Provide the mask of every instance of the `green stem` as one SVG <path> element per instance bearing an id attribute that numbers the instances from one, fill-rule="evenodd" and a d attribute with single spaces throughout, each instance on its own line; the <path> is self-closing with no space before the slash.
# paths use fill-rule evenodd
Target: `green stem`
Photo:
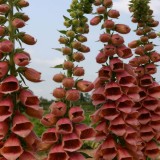
<path id="1" fill-rule="evenodd" d="M 9 25 L 8 30 L 9 28 L 9 40 L 12 41 L 13 45 L 14 43 L 14 48 L 12 52 L 11 52 L 9 56 L 10 60 L 10 74 L 16 76 L 16 71 L 15 64 L 13 59 L 14 55 L 15 43 L 14 33 L 15 35 L 15 29 L 12 25 L 13 16 L 14 12 L 13 10 L 14 10 L 13 0 L 9 0 L 8 3 L 9 1 L 10 11 L 8 15 L 8 19 Z"/>

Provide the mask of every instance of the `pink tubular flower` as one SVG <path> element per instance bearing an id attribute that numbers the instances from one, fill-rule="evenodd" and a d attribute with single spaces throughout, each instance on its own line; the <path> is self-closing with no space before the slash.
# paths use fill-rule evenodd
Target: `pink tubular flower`
<path id="1" fill-rule="evenodd" d="M 25 159 L 32 160 L 36 160 L 36 157 L 33 155 L 35 154 L 28 151 L 24 151 L 19 158 L 19 160 L 27 160 Z"/>
<path id="2" fill-rule="evenodd" d="M 112 72 L 110 66 L 104 66 L 98 71 L 98 75 L 100 78 L 104 78 L 106 80 L 110 79 L 112 74 Z"/>
<path id="3" fill-rule="evenodd" d="M 139 112 L 137 111 L 134 111 L 130 112 L 130 113 L 125 115 L 124 117 L 124 121 L 128 124 L 132 126 L 138 126 L 139 124 L 138 118 L 139 114 Z"/>
<path id="4" fill-rule="evenodd" d="M 14 92 L 19 90 L 19 83 L 17 79 L 15 79 L 17 78 L 13 76 L 9 76 L 3 80 L 0 85 L 0 92 L 6 94 Z"/>
<path id="5" fill-rule="evenodd" d="M 22 114 L 20 113 L 16 113 L 16 114 L 13 119 L 13 121 L 12 132 L 17 135 L 24 138 L 24 137 L 28 136 L 31 132 L 33 128 L 33 124 Z"/>
<path id="6" fill-rule="evenodd" d="M 76 76 L 83 76 L 85 72 L 83 68 L 84 67 L 77 67 L 73 68 L 73 75 Z"/>
<path id="7" fill-rule="evenodd" d="M 78 90 L 74 89 L 69 89 L 71 90 L 67 90 L 66 93 L 66 100 L 71 101 L 78 101 L 80 98 L 80 92 Z"/>
<path id="8" fill-rule="evenodd" d="M 72 122 L 67 118 L 62 118 L 58 120 L 56 124 L 56 131 L 60 134 L 67 134 L 72 133 L 73 129 Z"/>
<path id="9" fill-rule="evenodd" d="M 145 74 L 147 75 L 142 76 L 140 79 L 140 85 L 143 87 L 147 87 L 151 86 L 153 82 L 153 78 L 149 75 Z"/>
<path id="10" fill-rule="evenodd" d="M 104 43 L 105 42 L 109 42 L 109 41 L 111 38 L 110 34 L 106 33 L 102 34 L 101 34 L 99 38 L 100 41 Z"/>
<path id="11" fill-rule="evenodd" d="M 144 108 L 142 108 L 138 110 L 139 114 L 138 120 L 140 124 L 145 125 L 150 121 L 151 121 L 151 116 L 150 112 L 146 109 Z"/>
<path id="12" fill-rule="evenodd" d="M 26 79 L 32 82 L 40 82 L 43 80 L 40 80 L 41 76 L 41 73 L 37 71 L 34 69 L 25 67 L 24 71 L 24 75 Z"/>
<path id="13" fill-rule="evenodd" d="M 103 144 L 101 146 L 101 150 L 103 158 L 106 159 L 111 160 L 115 158 L 117 154 L 116 144 L 115 143 L 112 137 L 107 137 Z"/>
<path id="14" fill-rule="evenodd" d="M 0 122 L 0 140 L 3 140 L 7 133 L 9 128 L 8 123 L 7 121 L 4 121 Z"/>
<path id="15" fill-rule="evenodd" d="M 0 26 L 0 36 L 4 36 L 6 32 L 6 30 L 7 28 L 3 26 Z"/>
<path id="16" fill-rule="evenodd" d="M 50 150 L 47 160 L 57 160 L 57 156 L 59 159 L 60 160 L 69 160 L 69 157 L 66 151 L 65 152 L 62 146 L 62 145 L 56 145 Z"/>
<path id="17" fill-rule="evenodd" d="M 132 108 L 134 104 L 135 103 L 131 100 L 130 99 L 128 96 L 124 95 L 122 95 L 117 101 L 117 109 L 121 111 L 122 112 L 126 113 L 127 114 L 131 112 L 132 110 Z"/>
<path id="18" fill-rule="evenodd" d="M 65 151 L 73 152 L 81 148 L 82 144 L 82 142 L 78 136 L 74 133 L 69 133 L 71 134 L 67 134 L 63 135 L 62 141 L 62 145 Z"/>
<path id="19" fill-rule="evenodd" d="M 109 130 L 110 130 L 115 134 L 118 136 L 124 136 L 124 135 L 126 132 L 126 125 L 124 121 L 121 116 L 119 116 L 112 121 L 111 122 L 109 126 Z"/>
<path id="20" fill-rule="evenodd" d="M 130 58 L 132 56 L 132 52 L 130 48 L 129 48 L 124 45 L 117 47 L 117 53 L 119 57 L 126 59 L 126 58 Z"/>
<path id="21" fill-rule="evenodd" d="M 62 82 L 63 86 L 66 88 L 70 88 L 74 87 L 75 84 L 74 79 L 69 77 L 70 78 L 67 77 L 63 79 Z"/>
<path id="22" fill-rule="evenodd" d="M 5 41 L 0 42 L 0 51 L 4 52 L 4 53 L 8 52 L 12 52 L 13 50 L 13 46 L 14 46 L 12 42 L 8 40 L 3 40 Z"/>
<path id="23" fill-rule="evenodd" d="M 124 64 L 121 60 L 117 58 L 114 58 L 110 60 L 110 67 L 112 71 L 116 72 L 120 72 L 124 70 Z"/>
<path id="24" fill-rule="evenodd" d="M 21 20 L 23 19 L 16 18 L 14 20 L 13 18 L 12 25 L 16 28 L 21 28 L 25 26 L 25 21 Z"/>
<path id="25" fill-rule="evenodd" d="M 105 119 L 108 120 L 113 120 L 117 117 L 119 116 L 119 112 L 116 108 L 116 107 L 115 103 L 111 102 L 108 102 L 106 103 L 101 107 L 99 115 Z"/>
<path id="26" fill-rule="evenodd" d="M 82 108 L 78 106 L 72 106 L 74 107 L 70 108 L 68 115 L 69 115 L 69 119 L 74 123 L 78 123 L 83 121 L 85 118 L 84 114 L 84 110 Z"/>
<path id="27" fill-rule="evenodd" d="M 76 132 L 80 139 L 83 140 L 94 140 L 95 134 L 95 132 L 93 128 L 89 127 L 85 124 L 77 124 L 75 127 Z"/>
<path id="28" fill-rule="evenodd" d="M 157 71 L 156 65 L 154 64 L 148 64 L 144 67 L 146 68 L 144 69 L 146 74 L 155 74 Z"/>
<path id="29" fill-rule="evenodd" d="M 3 156 L 8 160 L 16 160 L 23 152 L 23 150 L 19 140 L 15 135 L 11 135 L 6 141 L 0 151 L 1 155 Z"/>
<path id="30" fill-rule="evenodd" d="M 16 65 L 24 67 L 25 66 L 29 64 L 30 59 L 30 55 L 26 52 L 21 52 L 23 53 L 16 53 L 14 56 L 14 62 Z"/>
<path id="31" fill-rule="evenodd" d="M 49 129 L 42 134 L 42 138 L 41 138 L 43 142 L 50 143 L 52 144 L 58 141 L 58 134 L 56 130 L 56 128 L 51 128 Z"/>
<path id="32" fill-rule="evenodd" d="M 77 89 L 82 92 L 90 92 L 94 87 L 93 83 L 88 81 L 82 80 L 80 81 L 78 81 L 76 87 L 77 85 Z"/>
<path id="33" fill-rule="evenodd" d="M 109 133 L 107 133 L 108 131 L 108 126 L 104 120 L 103 122 L 101 122 L 95 127 L 96 133 L 95 137 L 95 141 L 101 141 L 105 139 L 107 134 Z"/>
<path id="34" fill-rule="evenodd" d="M 5 120 L 11 116 L 13 112 L 13 104 L 12 99 L 8 97 L 9 98 L 4 99 L 0 101 L 0 106 L 1 110 L 0 115 L 0 122 L 4 121 Z"/>
<path id="35" fill-rule="evenodd" d="M 152 97 L 156 98 L 160 98 L 160 85 L 155 82 L 154 82 L 152 86 L 148 88 L 148 94 Z"/>
<path id="36" fill-rule="evenodd" d="M 61 117 L 64 116 L 67 110 L 66 104 L 62 102 L 53 102 L 50 106 L 49 108 L 51 109 L 51 113 L 55 116 L 57 117 Z"/>
<path id="37" fill-rule="evenodd" d="M 151 58 L 152 62 L 159 62 L 160 60 L 160 54 L 156 52 L 152 52 L 150 55 L 150 60 Z"/>
<path id="38" fill-rule="evenodd" d="M 160 151 L 156 143 L 157 142 L 151 141 L 147 143 L 145 149 L 145 153 L 149 158 L 153 159 L 157 158 L 158 154 L 159 156 Z"/>
<path id="39" fill-rule="evenodd" d="M 122 92 L 120 87 L 118 83 L 114 82 L 112 82 L 108 83 L 105 87 L 105 94 L 107 99 L 113 100 L 117 100 L 122 96 Z"/>
<path id="40" fill-rule="evenodd" d="M 108 57 L 109 56 L 113 56 L 116 52 L 116 47 L 114 45 L 110 44 L 106 45 L 105 44 L 103 51 L 104 54 Z"/>
<path id="41" fill-rule="evenodd" d="M 4 77 L 7 73 L 9 68 L 8 63 L 9 62 L 3 61 L 1 62 L 0 63 L 0 78 Z"/>
<path id="42" fill-rule="evenodd" d="M 133 160 L 133 158 L 127 150 L 123 148 L 118 148 L 117 150 L 118 156 L 118 160 L 125 160 L 123 159 Z"/>
<path id="43" fill-rule="evenodd" d="M 28 90 L 21 90 L 19 96 L 21 103 L 26 106 L 35 105 L 39 105 L 40 102 L 39 101 L 38 97 L 34 95 L 32 91 Z"/>
<path id="44" fill-rule="evenodd" d="M 92 94 L 91 97 L 93 105 L 97 105 L 105 102 L 106 100 L 105 91 L 104 87 L 100 87 L 96 89 L 95 89 Z"/>

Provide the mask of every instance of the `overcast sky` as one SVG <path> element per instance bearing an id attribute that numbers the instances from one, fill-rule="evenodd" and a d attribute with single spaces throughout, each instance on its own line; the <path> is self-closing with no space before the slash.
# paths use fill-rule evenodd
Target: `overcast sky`
<path id="1" fill-rule="evenodd" d="M 39 96 L 43 96 L 45 98 L 51 99 L 53 98 L 51 93 L 56 86 L 60 86 L 53 82 L 52 79 L 53 75 L 60 72 L 62 70 L 50 68 L 63 62 L 64 58 L 61 53 L 52 49 L 53 48 L 57 48 L 63 46 L 58 43 L 58 39 L 60 35 L 58 31 L 66 28 L 63 25 L 63 15 L 67 15 L 66 10 L 70 7 L 71 0 L 57 0 L 59 1 L 51 0 L 35 0 L 33 1 L 29 0 L 30 6 L 22 11 L 29 15 L 30 19 L 27 23 L 26 27 L 22 29 L 24 31 L 34 36 L 37 40 L 37 44 L 33 46 L 29 46 L 25 45 L 23 46 L 31 55 L 32 60 L 29 66 L 41 72 L 42 72 L 42 78 L 44 81 L 40 83 L 31 83 L 27 81 L 27 84 L 34 93 Z M 96 72 L 100 69 L 100 65 L 95 63 L 95 58 L 98 53 L 98 50 L 104 46 L 100 43 L 94 42 L 98 40 L 99 34 L 103 33 L 103 31 L 99 30 L 100 26 L 96 26 L 91 28 L 88 37 L 89 42 L 85 43 L 92 49 L 90 53 L 85 54 L 85 61 L 79 65 L 85 67 L 85 74 L 84 79 L 89 80 L 94 80 L 97 76 Z M 114 4 L 113 8 L 119 10 L 121 14 L 120 19 L 119 17 L 118 23 L 124 23 L 130 25 L 131 29 L 133 30 L 137 27 L 130 22 L 130 14 L 128 11 L 128 0 L 113 0 Z M 151 8 L 154 10 L 155 19 L 160 21 L 160 0 L 152 0 Z M 125 36 L 125 40 L 126 44 L 135 38 L 136 39 L 135 33 L 131 33 Z M 160 38 L 155 42 L 158 46 L 160 43 Z M 157 27 L 156 30 L 160 32 L 160 27 Z M 157 80 L 160 81 L 160 77 L 157 76 Z M 87 18 L 91 19 L 92 15 Z M 157 46 L 157 50 L 160 49 Z"/>

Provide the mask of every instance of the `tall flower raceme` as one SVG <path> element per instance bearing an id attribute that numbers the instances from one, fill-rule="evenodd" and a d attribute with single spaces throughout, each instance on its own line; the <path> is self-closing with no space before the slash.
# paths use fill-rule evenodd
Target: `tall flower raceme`
<path id="1" fill-rule="evenodd" d="M 113 4 L 113 0 L 95 0 L 96 11 L 97 15 L 91 19 L 90 24 L 95 26 L 102 22 L 102 29 L 104 29 L 104 33 L 100 34 L 99 41 L 105 45 L 100 51 L 96 57 L 96 62 L 102 65 L 98 72 L 98 76 L 94 82 L 94 90 L 91 97 L 94 104 L 97 108 L 96 112 L 91 116 L 92 121 L 95 126 L 96 131 L 96 140 L 100 142 L 99 146 L 95 153 L 95 160 L 111 160 L 116 159 L 120 160 L 127 159 L 131 160 L 140 158 L 138 156 L 142 153 L 134 152 L 141 147 L 141 140 L 137 130 L 139 123 L 137 119 L 140 113 L 137 110 L 138 106 L 137 101 L 143 97 L 143 90 L 138 86 L 138 82 L 136 78 L 136 74 L 132 66 L 123 62 L 123 59 L 131 58 L 132 54 L 131 49 L 127 47 L 124 43 L 124 39 L 122 35 L 130 32 L 129 26 L 122 24 L 116 24 L 113 19 L 117 19 L 120 15 L 119 11 L 112 9 Z"/>
<path id="2" fill-rule="evenodd" d="M 87 41 L 87 37 L 83 34 L 87 34 L 89 31 L 89 27 L 87 23 L 88 20 L 85 16 L 86 13 L 90 13 L 92 10 L 92 2 L 84 0 L 73 0 L 69 10 L 70 18 L 64 16 L 64 25 L 68 28 L 65 30 L 59 32 L 63 34 L 59 39 L 60 44 L 65 45 L 61 48 L 55 49 L 62 53 L 62 55 L 66 57 L 63 64 L 58 65 L 53 68 L 62 68 L 65 73 L 58 73 L 53 76 L 53 81 L 60 83 L 60 87 L 55 88 L 53 91 L 53 95 L 56 99 L 50 106 L 50 113 L 44 116 L 41 121 L 45 126 L 50 127 L 42 135 L 42 142 L 39 149 L 42 150 L 49 150 L 46 160 L 57 160 L 57 158 L 60 160 L 84 160 L 85 157 L 79 150 L 82 146 L 84 140 L 93 140 L 95 133 L 94 129 L 90 127 L 83 123 L 85 117 L 84 110 L 80 107 L 82 106 L 75 103 L 80 99 L 81 92 L 89 92 L 94 88 L 92 83 L 81 78 L 85 73 L 85 69 L 78 64 L 85 59 L 84 55 L 90 51 L 90 48 L 83 43 Z"/>
<path id="3" fill-rule="evenodd" d="M 40 140 L 38 139 L 36 135 L 33 131 L 33 125 L 28 118 L 29 116 L 41 119 L 43 111 L 39 106 L 39 100 L 37 96 L 22 83 L 25 83 L 25 78 L 33 82 L 40 82 L 40 72 L 26 66 L 30 63 L 30 55 L 22 47 L 22 42 L 29 45 L 34 45 L 37 41 L 30 35 L 20 31 L 21 28 L 24 27 L 29 18 L 26 14 L 19 11 L 30 4 L 24 0 L 0 0 L 0 159 L 7 160 L 17 160 L 15 159 L 24 160 L 37 160 L 35 152 L 36 150 L 36 146 Z M 17 41 L 17 45 L 20 44 L 20 47 L 14 46 Z"/>
<path id="4" fill-rule="evenodd" d="M 129 43 L 129 47 L 134 49 L 135 57 L 130 60 L 130 65 L 134 66 L 136 72 L 138 76 L 137 75 L 138 84 L 142 90 L 143 96 L 137 103 L 137 110 L 140 114 L 138 120 L 140 124 L 138 129 L 143 145 L 139 150 L 143 153 L 142 155 L 143 159 L 156 159 L 160 152 L 158 144 L 160 141 L 160 112 L 159 114 L 160 106 L 160 100 L 159 102 L 160 94 L 160 85 L 158 84 L 153 76 L 157 71 L 157 64 L 160 60 L 160 55 L 155 49 L 155 45 L 153 40 L 157 37 L 154 28 L 158 26 L 159 22 L 154 19 L 153 12 L 150 8 L 150 0 L 146 0 L 142 1 L 138 0 L 131 0 L 129 9 L 133 13 L 132 18 L 132 22 L 137 24 L 137 28 L 135 31 L 137 36 L 141 37 Z"/>

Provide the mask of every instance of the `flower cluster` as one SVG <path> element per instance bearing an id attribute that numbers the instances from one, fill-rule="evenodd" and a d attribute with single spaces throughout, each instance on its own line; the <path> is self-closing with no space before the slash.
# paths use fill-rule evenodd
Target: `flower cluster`
<path id="1" fill-rule="evenodd" d="M 160 86 L 155 80 L 155 79 L 151 76 L 157 72 L 157 67 L 156 63 L 160 61 L 160 54 L 154 49 L 154 45 L 153 41 L 157 36 L 153 28 L 158 26 L 159 22 L 153 18 L 153 10 L 150 9 L 149 4 L 149 0 L 142 1 L 138 0 L 132 0 L 130 3 L 130 10 L 133 14 L 132 18 L 132 22 L 138 23 L 136 31 L 135 31 L 137 36 L 140 36 L 140 38 L 129 43 L 129 47 L 135 49 L 134 51 L 136 55 L 135 58 L 131 59 L 129 63 L 134 67 L 140 89 L 141 89 L 141 99 L 137 103 L 137 110 L 139 113 L 138 119 L 139 123 L 137 130 L 139 132 L 141 140 L 141 148 L 138 149 L 139 152 L 141 152 L 141 157 L 149 158 L 154 159 L 159 155 L 159 149 L 158 145 L 160 134 L 160 116 L 159 112 L 160 108 L 159 102 L 160 94 Z"/>
<path id="2" fill-rule="evenodd" d="M 139 115 L 138 106 L 140 99 L 143 99 L 143 90 L 139 88 L 139 83 L 136 78 L 136 74 L 133 67 L 129 64 L 125 64 L 122 60 L 123 59 L 131 58 L 132 54 L 131 49 L 127 47 L 124 43 L 124 39 L 122 34 L 126 34 L 130 32 L 129 26 L 122 24 L 117 24 L 113 21 L 120 16 L 120 12 L 111 8 L 113 4 L 112 0 L 96 0 L 94 4 L 98 6 L 96 10 L 97 14 L 90 22 L 91 25 L 96 25 L 102 22 L 102 27 L 105 31 L 100 35 L 99 40 L 100 42 L 104 43 L 104 47 L 101 49 L 96 58 L 96 62 L 102 64 L 102 66 L 98 72 L 98 76 L 94 82 L 94 90 L 91 97 L 94 105 L 97 107 L 97 110 L 91 117 L 93 123 L 96 127 L 96 140 L 101 143 L 96 151 L 95 156 L 96 160 L 104 159 L 102 160 L 123 159 L 139 159 L 137 158 L 139 154 L 136 149 L 141 147 L 141 140 L 139 135 L 137 131 L 137 127 L 139 126 L 138 115 Z M 146 80 L 141 80 L 145 83 Z"/>
<path id="3" fill-rule="evenodd" d="M 25 13 L 19 12 L 23 8 L 28 6 L 30 4 L 24 0 L 0 0 L 0 109 L 0 159 L 7 160 L 17 160 L 15 159 L 23 160 L 30 159 L 34 160 L 37 158 L 35 157 L 36 145 L 38 144 L 39 140 L 36 135 L 33 131 L 33 125 L 28 118 L 29 116 L 41 119 L 43 111 L 39 106 L 39 101 L 38 97 L 33 94 L 26 86 L 22 86 L 25 82 L 25 78 L 33 82 L 40 82 L 40 73 L 34 69 L 26 67 L 30 62 L 30 56 L 22 47 L 22 42 L 29 45 L 34 45 L 36 42 L 34 38 L 30 35 L 24 32 L 20 32 L 20 28 L 24 27 L 29 18 Z M 20 48 L 15 47 L 16 42 L 20 43 Z M 19 76 L 20 80 L 17 80 Z"/>
<path id="4" fill-rule="evenodd" d="M 42 138 L 41 150 L 50 150 L 48 155 L 47 160 L 57 160 L 57 156 L 59 160 L 82 160 L 86 158 L 80 152 L 76 152 L 82 147 L 83 140 L 92 140 L 95 135 L 95 131 L 90 127 L 82 123 L 85 118 L 84 111 L 78 103 L 75 103 L 79 100 L 82 93 L 80 92 L 90 92 L 93 88 L 93 84 L 90 82 L 79 78 L 81 78 L 85 73 L 85 69 L 79 66 L 79 62 L 83 61 L 85 59 L 84 54 L 90 51 L 90 48 L 83 44 L 87 41 L 87 37 L 83 34 L 87 34 L 89 31 L 89 27 L 87 23 L 88 19 L 84 15 L 85 13 L 89 13 L 92 11 L 91 2 L 82 0 L 73 0 L 70 8 L 68 11 L 71 17 L 69 18 L 64 15 L 64 25 L 69 29 L 65 30 L 59 32 L 63 34 L 59 39 L 60 44 L 64 44 L 64 47 L 55 49 L 59 51 L 66 57 L 63 64 L 55 66 L 55 68 L 61 68 L 67 72 L 65 73 L 59 73 L 53 76 L 53 81 L 61 84 L 61 86 L 54 89 L 52 94 L 56 99 L 50 106 L 50 113 L 45 115 L 41 120 L 42 124 L 50 128 L 45 131 L 42 135 L 41 140 Z"/>

